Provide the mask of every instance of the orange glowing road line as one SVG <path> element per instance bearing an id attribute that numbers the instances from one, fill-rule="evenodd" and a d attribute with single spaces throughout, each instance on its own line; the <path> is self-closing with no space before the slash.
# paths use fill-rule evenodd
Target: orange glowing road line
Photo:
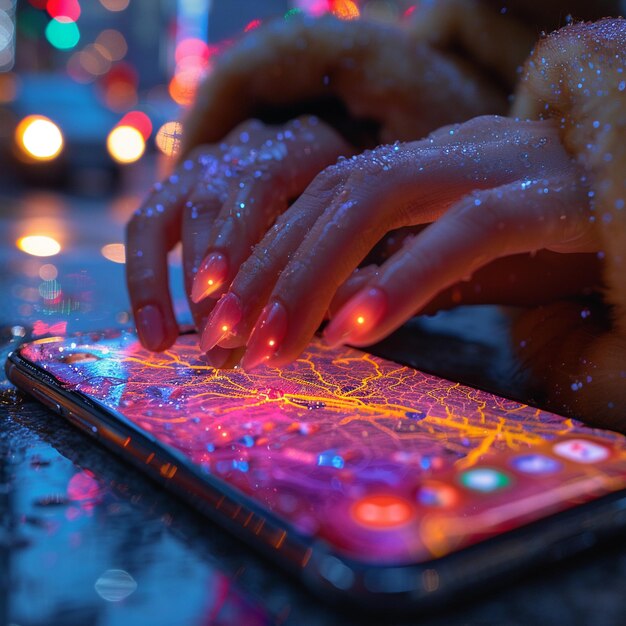
<path id="1" fill-rule="evenodd" d="M 303 376 L 285 378 L 280 370 L 272 370 L 272 376 L 293 383 L 300 384 L 312 390 L 319 389 L 322 393 L 318 394 L 296 393 L 283 393 L 276 397 L 270 397 L 258 390 L 259 382 L 252 391 L 245 383 L 250 379 L 242 372 L 243 382 L 239 383 L 207 366 L 194 364 L 174 352 L 166 351 L 162 359 L 148 361 L 133 357 L 126 359 L 153 369 L 173 370 L 180 366 L 199 371 L 206 371 L 208 377 L 225 386 L 222 392 L 197 393 L 198 400 L 207 397 L 214 401 L 219 398 L 232 399 L 234 395 L 240 398 L 245 408 L 250 410 L 271 404 L 297 406 L 318 404 L 329 410 L 344 414 L 338 421 L 338 427 L 354 421 L 362 421 L 370 424 L 378 430 L 399 440 L 410 439 L 414 436 L 413 432 L 399 432 L 393 422 L 407 422 L 406 413 L 413 411 L 415 407 L 392 404 L 377 404 L 371 397 L 360 398 L 352 396 L 367 390 L 375 380 L 385 379 L 388 392 L 393 393 L 394 386 L 404 384 L 406 369 L 400 366 L 384 374 L 380 365 L 369 355 L 364 353 L 358 357 L 341 357 L 335 360 L 335 365 L 350 369 L 353 363 L 361 365 L 366 362 L 373 370 L 362 377 L 357 386 L 346 392 L 342 391 L 339 384 L 325 379 L 313 360 L 302 358 L 298 360 L 299 366 L 305 368 Z M 423 432 L 432 432 L 441 428 L 462 432 L 467 439 L 478 442 L 477 448 L 469 449 L 451 441 L 450 449 L 464 455 L 463 467 L 468 467 L 490 451 L 495 442 L 503 438 L 511 448 L 541 443 L 541 435 L 522 430 L 512 433 L 510 429 L 503 430 L 503 421 L 501 417 L 494 422 L 493 416 L 485 414 L 486 402 L 477 396 L 481 393 L 470 389 L 464 391 L 478 413 L 478 420 L 475 414 L 472 421 L 447 407 L 447 398 L 463 387 L 459 384 L 443 381 L 434 389 L 425 390 L 424 395 L 443 408 L 447 415 L 441 416 L 429 412 L 420 422 L 419 429 Z M 226 420 L 229 414 L 241 410 L 242 405 L 216 410 L 215 417 Z M 184 422 L 188 417 L 170 419 L 151 418 L 153 421 Z M 509 413 L 514 413 L 522 410 L 526 407 L 522 403 L 511 409 L 502 409 Z M 573 428 L 573 423 L 569 419 L 561 432 L 567 433 L 569 428 Z M 193 383 L 186 388 L 193 390 Z M 207 383 L 205 378 L 199 384 Z"/>

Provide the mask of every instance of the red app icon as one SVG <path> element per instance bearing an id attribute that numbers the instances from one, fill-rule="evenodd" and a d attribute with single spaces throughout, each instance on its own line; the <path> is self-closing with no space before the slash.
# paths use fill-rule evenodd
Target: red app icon
<path id="1" fill-rule="evenodd" d="M 607 459 L 610 453 L 608 448 L 597 443 L 582 439 L 573 439 L 562 441 L 554 445 L 553 449 L 555 454 L 561 457 L 575 462 L 587 464 L 595 463 Z"/>

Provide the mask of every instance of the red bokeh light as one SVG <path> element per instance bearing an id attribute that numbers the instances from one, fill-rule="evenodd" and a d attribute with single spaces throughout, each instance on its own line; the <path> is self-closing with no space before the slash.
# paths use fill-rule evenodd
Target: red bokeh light
<path id="1" fill-rule="evenodd" d="M 408 18 L 416 11 L 417 7 L 417 5 L 413 5 L 411 6 L 410 6 L 405 10 L 403 14 L 403 18 Z"/>
<path id="2" fill-rule="evenodd" d="M 78 0 L 48 0 L 46 6 L 46 10 L 52 18 L 66 18 L 72 21 L 77 21 L 81 13 L 81 9 Z"/>
<path id="3" fill-rule="evenodd" d="M 123 116 L 117 126 L 130 126 L 139 131 L 145 140 L 147 140 L 151 134 L 153 129 L 152 123 L 148 115 L 140 111 L 132 111 Z"/>
<path id="4" fill-rule="evenodd" d="M 177 64 L 189 57 L 193 57 L 208 61 L 209 59 L 215 52 L 207 43 L 200 39 L 194 38 L 189 38 L 181 41 L 177 46 L 175 52 L 175 59 Z"/>
<path id="5" fill-rule="evenodd" d="M 244 29 L 245 32 L 248 32 L 257 28 L 262 24 L 262 20 L 258 19 L 254 19 L 248 23 Z"/>

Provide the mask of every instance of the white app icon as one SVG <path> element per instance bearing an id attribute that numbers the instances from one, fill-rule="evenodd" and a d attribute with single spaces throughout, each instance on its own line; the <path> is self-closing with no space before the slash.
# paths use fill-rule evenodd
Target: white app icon
<path id="1" fill-rule="evenodd" d="M 609 454 L 608 448 L 590 441 L 581 439 L 572 439 L 557 443 L 552 450 L 559 456 L 576 462 L 588 464 L 598 462 L 608 458 Z"/>

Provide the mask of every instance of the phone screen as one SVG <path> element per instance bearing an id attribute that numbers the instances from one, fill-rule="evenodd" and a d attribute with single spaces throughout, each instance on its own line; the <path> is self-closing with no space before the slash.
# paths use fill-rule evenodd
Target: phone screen
<path id="1" fill-rule="evenodd" d="M 297 361 L 283 369 L 261 368 L 249 374 L 240 369 L 216 370 L 205 364 L 195 336 L 181 336 L 175 346 L 160 355 L 144 351 L 133 333 L 119 333 L 41 340 L 21 347 L 20 355 L 53 375 L 65 388 L 83 393 L 185 456 L 189 462 L 253 500 L 305 536 L 325 539 L 337 553 L 364 563 L 398 565 L 425 562 L 626 486 L 626 440 L 621 434 L 590 428 L 576 421 L 455 383 L 350 348 L 330 349 L 315 341 Z"/>

